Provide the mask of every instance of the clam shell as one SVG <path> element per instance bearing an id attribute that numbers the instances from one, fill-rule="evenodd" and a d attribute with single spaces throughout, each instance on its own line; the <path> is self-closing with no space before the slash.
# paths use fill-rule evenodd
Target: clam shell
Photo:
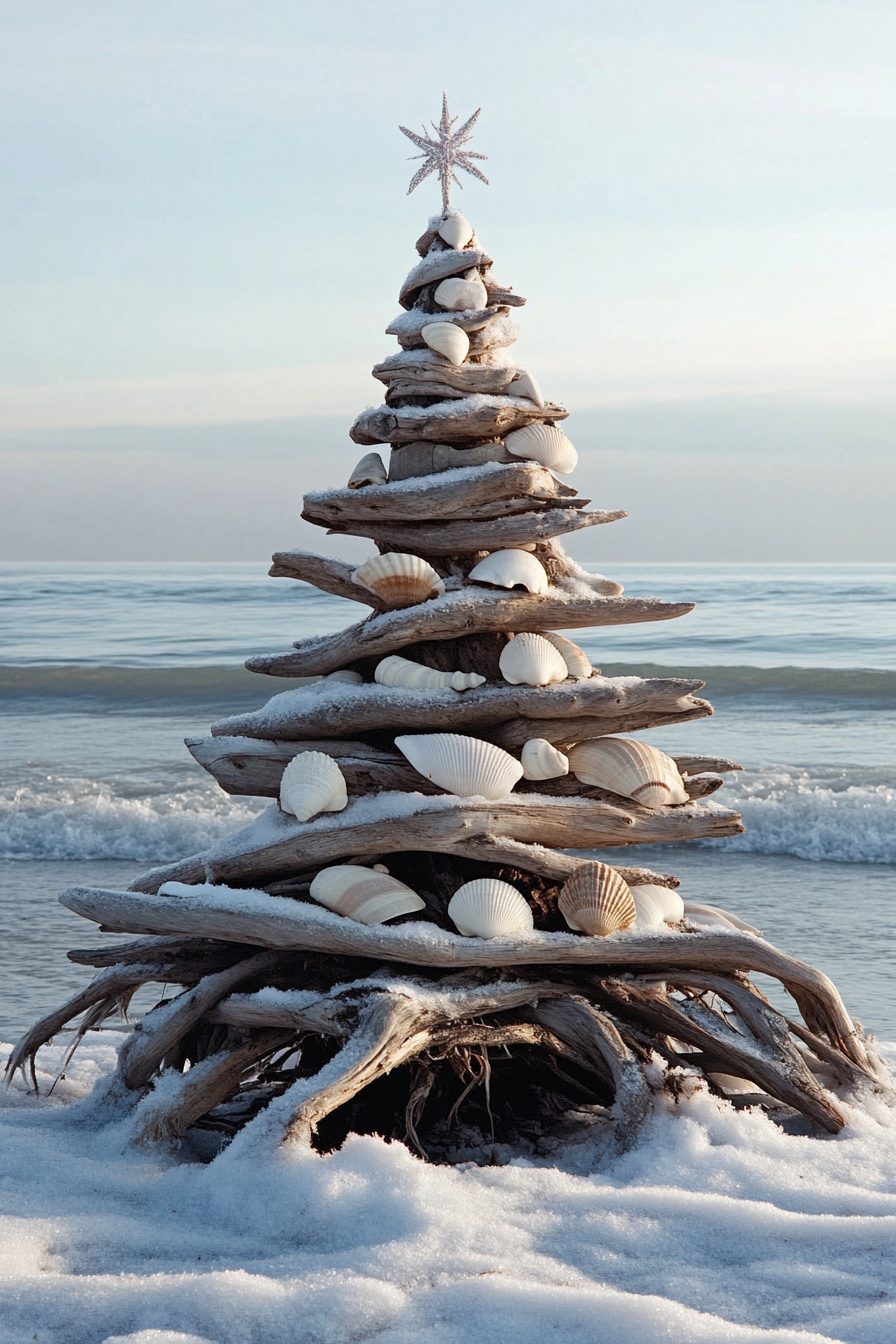
<path id="1" fill-rule="evenodd" d="M 359 673 L 350 669 L 341 669 L 329 674 L 324 679 L 333 682 L 357 685 L 363 684 L 363 676 Z"/>
<path id="2" fill-rule="evenodd" d="M 288 762 L 281 779 L 279 798 L 281 809 L 297 817 L 299 821 L 305 822 L 324 811 L 343 811 L 348 801 L 345 780 L 338 766 L 330 756 L 319 752 L 310 751 L 301 753 Z"/>
<path id="3" fill-rule="evenodd" d="M 437 671 L 396 655 L 390 655 L 379 663 L 375 669 L 374 678 L 377 683 L 387 686 L 424 690 L 452 689 L 458 692 L 475 688 L 485 683 L 486 678 L 475 673 Z"/>
<path id="4" fill-rule="evenodd" d="M 545 569 L 533 554 L 521 549 L 506 549 L 492 552 L 471 570 L 468 577 L 470 581 L 511 589 L 521 585 L 530 593 L 538 595 L 548 593 L 549 583 Z"/>
<path id="5" fill-rule="evenodd" d="M 684 903 L 676 890 L 662 886 L 650 884 L 642 884 L 630 888 L 636 911 L 635 927 L 640 928 L 656 927 L 661 925 L 679 923 L 684 916 Z"/>
<path id="6" fill-rule="evenodd" d="M 543 631 L 542 636 L 547 640 L 558 650 L 566 663 L 569 675 L 576 679 L 586 679 L 590 678 L 594 670 L 588 658 L 578 645 L 564 636 L 551 632 Z"/>
<path id="7" fill-rule="evenodd" d="M 523 767 L 523 777 L 528 780 L 540 780 L 556 778 L 567 775 L 569 768 L 568 758 L 544 738 L 532 738 L 524 744 L 521 753 L 521 763 Z"/>
<path id="8" fill-rule="evenodd" d="M 507 390 L 508 395 L 527 398 L 540 408 L 544 406 L 544 400 L 539 386 L 535 378 L 527 370 L 520 370 L 511 383 Z"/>
<path id="9" fill-rule="evenodd" d="M 438 231 L 438 235 L 452 248 L 456 250 L 462 249 L 473 239 L 474 230 L 462 214 L 454 214 L 443 221 Z"/>
<path id="10" fill-rule="evenodd" d="M 388 553 L 371 559 L 351 573 L 352 580 L 379 596 L 392 610 L 417 604 L 442 594 L 445 590 L 443 581 L 429 563 L 420 557 L 402 553 Z"/>
<path id="11" fill-rule="evenodd" d="M 563 888 L 558 899 L 559 908 L 570 928 L 595 936 L 605 936 L 619 930 L 631 927 L 636 921 L 636 908 L 631 890 L 615 870 L 607 865 L 597 862 L 590 862 L 579 869 Z"/>
<path id="12" fill-rule="evenodd" d="M 476 278 L 468 279 L 457 277 L 450 277 L 439 284 L 434 293 L 435 302 L 445 309 L 456 311 L 480 311 L 486 307 L 488 299 L 486 287 L 479 277 L 478 272 L 474 272 Z"/>
<path id="13" fill-rule="evenodd" d="M 437 321 L 423 326 L 421 333 L 422 338 L 428 347 L 444 356 L 453 364 L 457 366 L 461 365 L 469 352 L 470 344 L 468 335 L 454 323 Z"/>
<path id="14" fill-rule="evenodd" d="M 496 800 L 507 796 L 521 777 L 524 770 L 519 761 L 501 748 L 475 738 L 454 734 L 403 735 L 395 738 L 395 745 L 421 775 L 458 797 L 482 796 L 489 800 Z"/>
<path id="15" fill-rule="evenodd" d="M 612 737 L 604 737 L 577 744 L 569 752 L 570 768 L 581 782 L 603 788 L 622 796 L 630 798 L 648 808 L 656 809 L 666 805 L 687 803 L 688 799 L 676 763 L 664 753 L 642 742 Z"/>
<path id="16" fill-rule="evenodd" d="M 499 668 L 504 679 L 511 684 L 522 684 L 534 686 L 547 685 L 565 680 L 568 674 L 566 662 L 552 643 L 537 634 L 524 632 L 516 635 L 504 646 L 499 659 Z"/>
<path id="17" fill-rule="evenodd" d="M 376 452 L 370 452 L 361 459 L 353 470 L 348 482 L 348 488 L 357 489 L 372 485 L 385 484 L 388 480 L 387 470 L 380 455 Z"/>
<path id="18" fill-rule="evenodd" d="M 762 931 L 750 925 L 728 911 L 710 904 L 687 902 L 684 906 L 684 916 L 692 923 L 700 927 L 710 928 L 714 927 L 721 928 L 731 927 L 737 930 L 760 936 Z"/>
<path id="19" fill-rule="evenodd" d="M 425 903 L 413 890 L 387 873 L 353 865 L 338 865 L 321 870 L 312 881 L 309 892 L 312 898 L 331 910 L 346 917 L 369 925 L 380 924 L 404 914 L 425 909 Z"/>
<path id="20" fill-rule="evenodd" d="M 522 894 L 510 884 L 493 878 L 482 878 L 466 883 L 455 892 L 447 907 L 447 912 L 461 935 L 489 939 L 531 931 L 534 927 L 532 909 Z"/>
<path id="21" fill-rule="evenodd" d="M 507 451 L 515 456 L 536 461 L 551 470 L 560 474 L 569 474 L 576 468 L 578 457 L 575 448 L 563 432 L 555 426 L 540 424 L 533 424 L 508 433 L 504 440 Z"/>

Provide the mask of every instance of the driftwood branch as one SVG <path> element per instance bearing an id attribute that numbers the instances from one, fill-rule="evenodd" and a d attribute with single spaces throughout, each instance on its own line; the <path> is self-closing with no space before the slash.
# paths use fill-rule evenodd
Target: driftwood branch
<path id="1" fill-rule="evenodd" d="M 393 482 L 441 473 L 452 469 L 479 466 L 491 462 L 510 464 L 518 463 L 520 459 L 509 453 L 501 441 L 492 441 L 469 447 L 460 447 L 429 441 L 416 441 L 411 443 L 394 446 L 391 451 L 389 466 L 389 481 Z"/>
<path id="2" fill-rule="evenodd" d="M 285 577 L 304 581 L 323 591 L 369 606 L 378 611 L 388 610 L 387 606 L 373 593 L 352 581 L 351 575 L 356 565 L 298 549 L 274 553 L 269 575 L 273 577 Z"/>
<path id="3" fill-rule="evenodd" d="M 659 710 L 636 710 L 625 712 L 613 718 L 592 714 L 569 719 L 528 719 L 519 717 L 480 734 L 496 744 L 510 751 L 521 748 L 531 737 L 544 738 L 562 750 L 569 748 L 573 743 L 607 735 L 628 733 L 677 724 L 712 716 L 713 708 L 708 702 L 689 695 L 680 701 L 681 710 L 664 713 Z"/>
<path id="4" fill-rule="evenodd" d="M 477 396 L 440 402 L 429 408 L 414 406 L 401 409 L 387 406 L 366 411 L 357 417 L 349 432 L 352 440 L 359 445 L 372 446 L 384 443 L 398 444 L 428 439 L 438 442 L 461 442 L 504 437 L 510 432 L 534 423 L 553 422 L 566 418 L 568 412 L 561 406 L 549 402 L 540 408 L 533 402 L 521 398 L 503 397 L 488 401 Z"/>
<path id="5" fill-rule="evenodd" d="M 628 515 L 622 510 L 585 512 L 581 507 L 549 507 L 536 511 L 516 512 L 507 517 L 450 519 L 434 527 L 430 524 L 390 522 L 385 520 L 344 521 L 329 530 L 332 534 L 369 537 L 384 549 L 403 551 L 427 557 L 522 547 L 594 526 L 617 521 Z"/>

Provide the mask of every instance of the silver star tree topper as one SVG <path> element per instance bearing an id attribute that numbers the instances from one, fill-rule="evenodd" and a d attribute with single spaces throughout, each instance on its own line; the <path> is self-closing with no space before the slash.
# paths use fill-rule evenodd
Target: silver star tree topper
<path id="1" fill-rule="evenodd" d="M 400 130 L 424 152 L 411 158 L 421 158 L 425 161 L 412 178 L 407 194 L 411 194 L 416 187 L 432 173 L 438 172 L 441 181 L 443 209 L 448 209 L 451 181 L 462 187 L 454 171 L 455 167 L 459 168 L 488 184 L 489 180 L 470 160 L 486 160 L 487 156 L 460 148 L 471 139 L 473 129 L 480 115 L 481 107 L 456 131 L 452 130 L 457 118 L 450 118 L 447 95 L 443 93 L 442 115 L 439 125 L 431 124 L 438 138 L 434 139 L 428 135 L 424 127 L 422 136 L 401 125 Z"/>

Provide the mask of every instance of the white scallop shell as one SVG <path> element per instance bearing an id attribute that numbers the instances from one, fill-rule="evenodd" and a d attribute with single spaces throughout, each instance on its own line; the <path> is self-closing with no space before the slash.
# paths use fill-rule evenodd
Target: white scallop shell
<path id="1" fill-rule="evenodd" d="M 639 928 L 655 927 L 664 924 L 672 924 L 680 922 L 684 916 L 684 904 L 681 897 L 676 890 L 663 886 L 651 884 L 644 884 L 631 887 L 631 893 L 635 904 L 636 918 L 634 927 Z"/>
<path id="2" fill-rule="evenodd" d="M 423 690 L 452 689 L 461 692 L 485 684 L 486 678 L 476 673 L 438 671 L 406 659 L 398 655 L 390 655 L 378 664 L 374 673 L 374 680 L 381 685 Z"/>
<path id="3" fill-rule="evenodd" d="M 555 426 L 538 423 L 523 427 L 506 435 L 504 440 L 507 451 L 515 456 L 536 461 L 547 468 L 560 474 L 569 474 L 576 468 L 578 457 L 575 448 L 565 434 Z"/>
<path id="4" fill-rule="evenodd" d="M 532 931 L 534 926 L 532 909 L 522 894 L 510 884 L 493 878 L 482 878 L 466 883 L 455 892 L 447 907 L 448 914 L 462 935 L 489 939 Z"/>
<path id="5" fill-rule="evenodd" d="M 379 924 L 407 913 L 411 913 L 425 908 L 425 902 L 410 888 L 387 873 L 354 865 L 338 865 L 320 870 L 310 885 L 310 896 L 326 907 L 348 918 L 370 925 Z"/>
<path id="6" fill-rule="evenodd" d="M 474 270 L 475 278 L 469 279 L 453 276 L 441 282 L 434 292 L 434 300 L 443 308 L 454 311 L 481 310 L 486 307 L 488 297 L 486 287 Z"/>
<path id="7" fill-rule="evenodd" d="M 372 485 L 385 484 L 388 480 L 388 473 L 381 457 L 378 452 L 370 452 L 362 457 L 354 469 L 348 481 L 348 488 L 357 489 Z"/>
<path id="8" fill-rule="evenodd" d="M 469 352 L 470 344 L 468 335 L 454 323 L 437 321 L 423 326 L 421 333 L 422 338 L 428 347 L 444 356 L 453 364 L 457 366 L 461 365 Z"/>
<path id="9" fill-rule="evenodd" d="M 356 685 L 363 684 L 363 676 L 359 673 L 350 669 L 340 669 L 327 675 L 325 680 L 333 682 Z"/>
<path id="10" fill-rule="evenodd" d="M 348 801 L 345 780 L 337 764 L 330 756 L 319 752 L 309 751 L 298 754 L 286 766 L 281 779 L 279 798 L 281 809 L 297 817 L 299 821 L 306 822 L 323 811 L 343 811 Z"/>
<path id="11" fill-rule="evenodd" d="M 684 907 L 684 916 L 692 923 L 699 927 L 710 928 L 733 928 L 739 931 L 761 936 L 761 931 L 745 922 L 735 915 L 721 908 L 706 903 L 685 902 Z"/>
<path id="12" fill-rule="evenodd" d="M 593 668 L 588 658 L 578 645 L 564 636 L 551 632 L 545 631 L 541 634 L 558 650 L 566 663 L 569 675 L 576 679 L 589 679 L 593 672 Z"/>
<path id="13" fill-rule="evenodd" d="M 523 767 L 523 777 L 528 780 L 540 780 L 556 778 L 567 775 L 569 768 L 568 758 L 544 738 L 532 738 L 524 744 L 521 753 L 521 763 Z"/>
<path id="14" fill-rule="evenodd" d="M 519 586 L 524 587 L 530 594 L 547 594 L 549 587 L 548 576 L 540 562 L 529 552 L 519 549 L 508 549 L 491 552 L 470 571 L 468 578 L 472 581 L 510 589 Z"/>
<path id="15" fill-rule="evenodd" d="M 631 890 L 614 868 L 599 862 L 589 862 L 582 865 L 563 887 L 558 898 L 558 907 L 570 928 L 595 936 L 606 936 L 618 930 L 632 927 L 636 918 L 636 911 Z"/>
<path id="16" fill-rule="evenodd" d="M 472 238 L 474 232 L 473 228 L 462 214 L 455 214 L 444 220 L 438 231 L 438 235 L 452 248 L 456 250 L 463 249 Z"/>
<path id="17" fill-rule="evenodd" d="M 534 686 L 548 685 L 565 680 L 568 674 L 566 662 L 554 646 L 540 635 L 525 632 L 516 635 L 504 647 L 499 658 L 499 668 L 504 679 L 511 684 L 522 684 Z"/>
<path id="18" fill-rule="evenodd" d="M 612 737 L 604 737 L 576 744 L 569 752 L 570 768 L 581 782 L 603 788 L 654 809 L 668 805 L 687 803 L 688 797 L 675 762 L 664 753 L 642 742 Z"/>
<path id="19" fill-rule="evenodd" d="M 540 408 L 544 406 L 544 400 L 539 386 L 536 379 L 527 370 L 519 370 L 507 390 L 507 394 L 514 397 L 527 398 Z"/>
<path id="20" fill-rule="evenodd" d="M 457 734 L 427 734 L 395 737 L 395 745 L 420 774 L 447 791 L 460 797 L 482 796 L 489 800 L 496 800 L 507 796 L 521 777 L 523 770 L 519 761 L 501 748 L 479 739 Z"/>
<path id="21" fill-rule="evenodd" d="M 389 553 L 373 558 L 352 572 L 352 580 L 378 596 L 392 609 L 407 607 L 440 595 L 445 591 L 444 583 L 432 566 L 421 557 L 402 553 Z"/>

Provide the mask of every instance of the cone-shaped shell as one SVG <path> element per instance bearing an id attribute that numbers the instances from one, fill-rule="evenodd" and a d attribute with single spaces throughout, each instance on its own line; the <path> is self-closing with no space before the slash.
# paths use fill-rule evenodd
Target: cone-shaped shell
<path id="1" fill-rule="evenodd" d="M 664 753 L 642 742 L 621 738 L 605 737 L 577 744 L 569 752 L 570 768 L 581 782 L 603 788 L 638 802 L 651 809 L 686 803 L 689 797 L 684 789 L 680 773 L 674 761 Z"/>
<path id="2" fill-rule="evenodd" d="M 679 923 L 684 916 L 684 903 L 676 890 L 662 886 L 650 884 L 643 884 L 630 888 L 636 911 L 635 928 L 656 927 L 665 924 Z"/>
<path id="3" fill-rule="evenodd" d="M 510 936 L 531 931 L 534 927 L 531 907 L 520 892 L 510 884 L 493 878 L 482 878 L 467 883 L 456 891 L 447 908 L 448 915 L 462 935 L 487 939 Z"/>
<path id="4" fill-rule="evenodd" d="M 533 375 L 525 370 L 520 370 L 507 389 L 509 396 L 527 398 L 539 407 L 544 407 L 544 400 L 539 385 Z"/>
<path id="5" fill-rule="evenodd" d="M 474 232 L 473 228 L 462 214 L 456 214 L 444 220 L 438 230 L 438 235 L 452 248 L 458 250 L 463 249 L 472 239 Z"/>
<path id="6" fill-rule="evenodd" d="M 534 686 L 548 685 L 565 680 L 568 674 L 566 662 L 556 648 L 547 640 L 536 634 L 525 632 L 517 635 L 504 646 L 499 659 L 499 668 L 504 679 L 511 684 L 522 684 Z"/>
<path id="7" fill-rule="evenodd" d="M 563 888 L 558 899 L 558 907 L 571 928 L 595 936 L 606 936 L 616 931 L 631 927 L 636 921 L 636 909 L 631 890 L 615 870 L 607 865 L 593 861 L 579 869 Z"/>
<path id="8" fill-rule="evenodd" d="M 488 299 L 487 290 L 478 273 L 474 272 L 475 278 L 450 277 L 440 283 L 434 293 L 434 300 L 444 308 L 453 311 L 479 311 L 486 307 Z"/>
<path id="9" fill-rule="evenodd" d="M 357 489 L 372 485 L 386 484 L 388 480 L 388 474 L 384 463 L 378 452 L 370 452 L 361 458 L 351 475 L 348 482 L 348 488 Z"/>
<path id="10" fill-rule="evenodd" d="M 400 687 L 417 690 L 429 690 L 450 689 L 461 691 L 477 688 L 486 681 L 485 677 L 475 673 L 437 671 L 396 655 L 390 655 L 379 663 L 375 669 L 374 678 L 377 683 L 387 686 Z"/>
<path id="11" fill-rule="evenodd" d="M 575 448 L 565 434 L 555 426 L 538 423 L 524 427 L 507 434 L 504 441 L 507 451 L 515 456 L 536 461 L 552 471 L 562 474 L 569 474 L 576 468 L 578 457 Z"/>
<path id="12" fill-rule="evenodd" d="M 542 780 L 556 778 L 567 775 L 569 768 L 568 758 L 544 738 L 533 738 L 525 743 L 521 752 L 521 763 L 523 767 L 523 777 L 528 780 Z"/>
<path id="13" fill-rule="evenodd" d="M 507 796 L 521 777 L 523 770 L 519 761 L 501 748 L 475 738 L 454 734 L 402 735 L 395 738 L 395 745 L 420 774 L 447 791 L 460 797 L 482 796 L 489 800 L 496 800 Z"/>
<path id="14" fill-rule="evenodd" d="M 551 632 L 546 631 L 541 633 L 558 651 L 566 663 L 569 675 L 576 679 L 589 679 L 593 672 L 593 668 L 588 658 L 578 645 L 564 636 Z"/>
<path id="15" fill-rule="evenodd" d="M 411 606 L 440 595 L 445 591 L 444 583 L 432 566 L 421 557 L 402 553 L 388 553 L 372 559 L 353 571 L 351 580 L 379 596 L 389 608 L 396 609 Z"/>
<path id="16" fill-rule="evenodd" d="M 469 352 L 470 344 L 468 335 L 456 324 L 448 322 L 433 322 L 422 327 L 421 334 L 422 338 L 428 347 L 445 356 L 453 365 L 460 366 Z"/>
<path id="17" fill-rule="evenodd" d="M 545 569 L 533 554 L 521 549 L 507 549 L 492 552 L 476 565 L 468 575 L 470 581 L 511 589 L 520 586 L 532 594 L 541 595 L 548 592 L 549 582 Z"/>
<path id="18" fill-rule="evenodd" d="M 413 890 L 388 873 L 352 865 L 341 865 L 322 869 L 311 882 L 310 891 L 312 898 L 331 910 L 346 917 L 369 925 L 380 924 L 404 914 L 425 909 L 425 903 Z"/>
<path id="19" fill-rule="evenodd" d="M 299 821 L 305 822 L 325 811 L 342 811 L 348 802 L 345 780 L 338 766 L 330 756 L 319 752 L 310 751 L 301 753 L 293 758 L 286 767 L 281 778 L 279 801 L 282 810 L 296 816 Z"/>

